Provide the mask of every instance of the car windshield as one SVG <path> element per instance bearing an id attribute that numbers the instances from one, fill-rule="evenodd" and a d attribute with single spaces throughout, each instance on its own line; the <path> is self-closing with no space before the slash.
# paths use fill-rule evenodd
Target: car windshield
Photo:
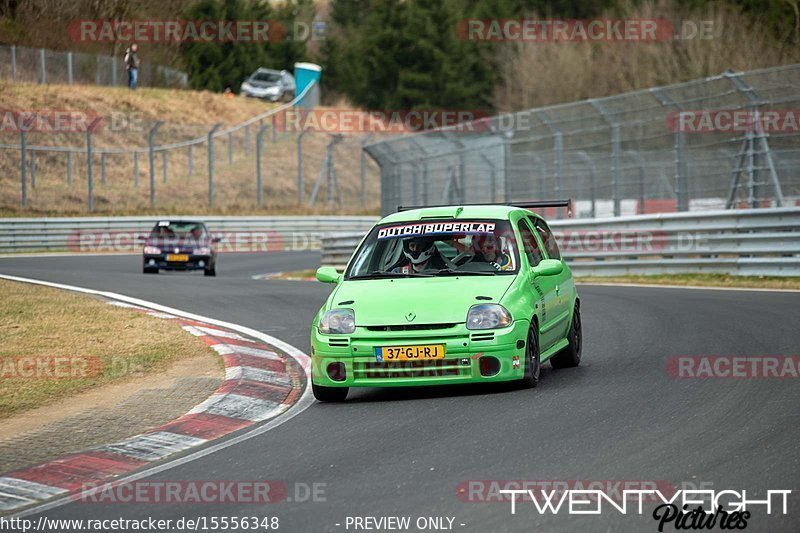
<path id="1" fill-rule="evenodd" d="M 150 238 L 155 239 L 168 239 L 177 241 L 186 240 L 200 241 L 206 237 L 206 231 L 203 223 L 191 222 L 183 222 L 161 221 L 151 230 Z"/>
<path id="2" fill-rule="evenodd" d="M 501 220 L 459 220 L 447 219 L 395 223 L 375 226 L 356 253 L 344 279 L 361 279 L 393 277 L 470 275 L 500 275 L 517 273 L 519 264 L 517 244 L 509 222 Z"/>
<path id="3" fill-rule="evenodd" d="M 258 72 L 253 75 L 251 79 L 254 81 L 262 82 L 277 83 L 281 80 L 280 74 L 276 73 L 262 72 Z"/>

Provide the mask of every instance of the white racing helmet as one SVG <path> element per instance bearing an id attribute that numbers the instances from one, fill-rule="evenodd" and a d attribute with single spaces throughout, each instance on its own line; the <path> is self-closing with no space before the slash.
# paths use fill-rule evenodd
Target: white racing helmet
<path id="1" fill-rule="evenodd" d="M 415 238 L 407 239 L 403 241 L 403 251 L 405 256 L 411 263 L 416 265 L 424 262 L 431 258 L 435 250 L 434 242 L 433 239 L 421 237 L 417 237 Z M 411 248 L 412 242 L 414 245 L 414 249 L 412 252 Z"/>

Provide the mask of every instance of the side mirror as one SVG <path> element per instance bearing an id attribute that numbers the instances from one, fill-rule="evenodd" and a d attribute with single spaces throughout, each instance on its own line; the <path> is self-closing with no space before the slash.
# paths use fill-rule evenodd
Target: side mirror
<path id="1" fill-rule="evenodd" d="M 542 261 L 532 269 L 534 277 L 558 275 L 563 272 L 563 265 L 561 261 L 553 259 L 547 259 Z"/>
<path id="2" fill-rule="evenodd" d="M 316 272 L 316 279 L 321 282 L 326 283 L 338 283 L 340 280 L 340 275 L 334 267 L 330 266 L 321 266 Z"/>

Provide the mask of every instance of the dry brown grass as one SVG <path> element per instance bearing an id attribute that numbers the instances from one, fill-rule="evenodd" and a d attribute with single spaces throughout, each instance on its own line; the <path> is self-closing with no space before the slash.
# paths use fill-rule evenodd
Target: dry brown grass
<path id="1" fill-rule="evenodd" d="M 499 48 L 500 83 L 495 92 L 495 106 L 502 111 L 511 111 L 590 98 L 601 97 L 654 86 L 670 84 L 719 74 L 729 68 L 742 71 L 800 62 L 800 46 L 784 47 L 771 31 L 730 5 L 711 2 L 702 9 L 690 10 L 676 6 L 673 2 L 662 0 L 629 5 L 620 12 L 603 13 L 603 17 L 614 19 L 628 18 L 663 19 L 672 21 L 676 28 L 681 21 L 713 21 L 714 38 L 647 42 L 547 42 L 507 43 Z M 532 19 L 547 18 L 531 15 Z"/>
<path id="2" fill-rule="evenodd" d="M 173 361 L 215 353 L 197 338 L 184 332 L 175 321 L 155 318 L 141 312 L 111 306 L 100 300 L 51 288 L 0 280 L 0 394 L 0 419 L 14 413 L 58 401 L 76 393 L 111 383 L 163 370 Z M 32 367 L 19 366 L 19 358 L 60 358 L 59 367 L 67 372 L 68 377 L 47 378 L 43 369 L 32 377 L 21 377 L 19 371 L 28 372 Z"/>
<path id="3" fill-rule="evenodd" d="M 320 189 L 316 207 L 298 206 L 296 189 L 297 169 L 296 133 L 280 133 L 275 144 L 269 131 L 265 137 L 263 169 L 264 208 L 257 205 L 254 143 L 257 127 L 250 130 L 251 151 L 246 157 L 244 131 L 240 130 L 232 138 L 234 163 L 228 164 L 228 138 L 215 140 L 215 210 L 208 209 L 208 154 L 206 144 L 193 147 L 193 174 L 188 174 L 188 150 L 184 148 L 169 152 L 167 167 L 167 184 L 163 183 L 162 157 L 156 153 L 155 168 L 156 209 L 149 209 L 149 165 L 146 153 L 139 156 L 139 188 L 134 188 L 134 163 L 132 154 L 108 155 L 106 159 L 107 183 L 102 183 L 100 155 L 95 154 L 93 168 L 95 187 L 95 214 L 104 215 L 189 213 L 220 214 L 369 213 L 378 212 L 379 178 L 376 164 L 368 160 L 366 209 L 361 207 L 359 162 L 361 136 L 350 136 L 336 146 L 334 159 L 337 179 L 341 189 L 341 203 L 327 204 L 325 183 Z M 214 123 L 232 125 L 262 113 L 272 105 L 242 97 L 228 98 L 208 92 L 144 89 L 132 92 L 124 88 L 48 86 L 0 83 L 0 109 L 31 110 L 88 110 L 104 116 L 106 126 L 94 137 L 94 147 L 146 147 L 147 132 L 158 119 L 165 122 L 156 137 L 157 143 L 182 141 L 204 136 Z M 74 154 L 72 186 L 66 184 L 67 157 L 63 154 L 41 153 L 37 154 L 36 189 L 28 188 L 28 209 L 20 208 L 20 169 L 19 150 L 0 150 L 0 216 L 83 215 L 88 214 L 88 180 L 85 154 Z M 303 140 L 304 198 L 308 200 L 321 167 L 330 135 L 309 132 Z M 30 145 L 86 146 L 84 133 L 56 134 L 30 133 L 27 140 Z M 134 127 L 112 127 L 112 113 L 115 118 L 135 119 Z M 0 134 L 0 143 L 19 144 L 19 134 Z"/>

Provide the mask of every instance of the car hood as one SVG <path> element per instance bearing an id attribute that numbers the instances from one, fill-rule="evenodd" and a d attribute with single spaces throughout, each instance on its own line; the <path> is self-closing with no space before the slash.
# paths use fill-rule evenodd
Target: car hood
<path id="1" fill-rule="evenodd" d="M 263 81 L 247 80 L 246 83 L 248 83 L 251 87 L 261 89 L 265 89 L 273 87 L 280 87 L 280 81 L 271 82 Z"/>
<path id="2" fill-rule="evenodd" d="M 332 308 L 354 308 L 357 326 L 372 326 L 418 324 L 465 323 L 468 309 L 473 304 L 498 302 L 514 280 L 514 275 L 496 275 L 492 276 L 444 276 L 428 278 L 403 278 L 342 281 L 330 300 Z M 477 296 L 490 297 L 492 300 L 476 300 Z"/>

